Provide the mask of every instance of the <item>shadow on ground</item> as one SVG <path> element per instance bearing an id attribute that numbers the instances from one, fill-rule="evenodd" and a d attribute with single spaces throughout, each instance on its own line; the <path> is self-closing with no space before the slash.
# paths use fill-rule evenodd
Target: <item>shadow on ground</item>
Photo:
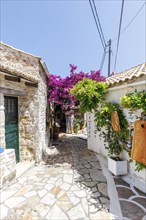
<path id="1" fill-rule="evenodd" d="M 98 210 L 102 210 L 102 208 L 106 206 L 109 211 L 109 199 L 107 191 L 107 184 L 106 179 L 103 174 L 102 171 L 100 164 L 95 153 L 90 150 L 87 149 L 87 140 L 75 137 L 68 137 L 64 136 L 58 140 L 54 141 L 53 141 L 51 146 L 48 150 L 46 155 L 44 155 L 44 160 L 47 166 L 59 167 L 63 167 L 63 169 L 67 169 L 71 168 L 75 171 L 74 178 L 74 182 L 78 184 L 82 189 L 86 190 L 86 192 L 89 192 L 90 196 L 89 203 Z"/>

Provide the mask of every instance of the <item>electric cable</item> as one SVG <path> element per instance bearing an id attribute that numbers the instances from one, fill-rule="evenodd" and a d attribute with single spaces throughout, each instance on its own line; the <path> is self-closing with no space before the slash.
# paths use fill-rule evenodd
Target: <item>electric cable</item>
<path id="1" fill-rule="evenodd" d="M 105 45 L 106 45 L 106 43 L 102 29 L 100 21 L 97 10 L 94 0 L 92 0 L 94 7 L 96 15 L 98 22 L 100 30 L 102 37 L 103 40 Z"/>
<path id="2" fill-rule="evenodd" d="M 118 36 L 117 46 L 116 50 L 116 54 L 114 66 L 114 71 L 116 71 L 117 55 L 118 55 L 119 44 L 120 38 L 121 28 L 122 22 L 123 12 L 124 4 L 124 0 L 122 0 L 121 12 L 120 19 L 119 29 Z"/>
<path id="3" fill-rule="evenodd" d="M 106 45 L 102 37 L 102 35 L 100 31 L 98 23 L 95 15 L 93 7 L 91 3 L 91 0 L 89 0 L 90 5 L 92 12 L 95 22 L 97 28 L 100 38 L 103 48 L 104 50 Z"/>
<path id="4" fill-rule="evenodd" d="M 143 8 L 146 3 L 146 1 L 137 12 L 131 20 L 125 27 L 121 32 L 121 34 L 125 31 L 134 20 Z M 118 37 L 115 37 L 112 41 L 116 40 Z"/>

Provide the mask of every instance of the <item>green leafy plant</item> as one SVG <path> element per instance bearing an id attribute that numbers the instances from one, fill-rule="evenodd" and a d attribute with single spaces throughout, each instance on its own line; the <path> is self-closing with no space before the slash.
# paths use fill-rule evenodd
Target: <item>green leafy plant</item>
<path id="1" fill-rule="evenodd" d="M 74 130 L 76 134 L 80 129 L 81 127 L 84 123 L 84 119 L 82 118 L 80 117 L 82 116 L 78 117 L 80 116 L 75 116 L 74 121 Z"/>
<path id="2" fill-rule="evenodd" d="M 108 152 L 109 156 L 113 155 L 117 157 L 121 152 L 124 148 L 126 150 L 125 146 L 128 138 L 129 132 L 128 127 L 128 123 L 124 115 L 122 110 L 118 104 L 114 104 L 110 102 L 105 102 L 101 108 L 100 109 L 100 110 L 95 113 L 95 120 L 97 124 L 97 128 L 99 132 L 100 130 L 100 135 L 104 138 L 105 146 L 106 149 L 108 149 Z M 117 111 L 119 117 L 120 125 L 121 130 L 119 131 L 118 132 L 113 130 L 111 122 L 111 114 L 113 111 Z M 101 128 L 105 128 L 104 130 Z M 108 145 L 106 144 L 107 142 L 108 144 Z"/>
<path id="3" fill-rule="evenodd" d="M 130 110 L 136 110 L 141 109 L 145 111 L 146 113 L 146 92 L 144 91 L 140 92 L 139 93 L 136 89 L 135 92 L 131 93 L 129 93 L 123 97 L 121 99 L 121 103 L 120 103 L 123 108 L 126 108 Z"/>
<path id="4" fill-rule="evenodd" d="M 121 99 L 121 103 L 120 103 L 123 108 L 126 108 L 133 111 L 141 109 L 145 112 L 146 112 L 146 91 L 144 91 L 138 92 L 137 90 L 133 91 L 135 92 L 129 93 L 123 97 Z M 146 166 L 136 161 L 135 164 L 135 168 L 136 166 L 135 170 L 139 172 L 143 169 L 146 169 Z"/>
<path id="5" fill-rule="evenodd" d="M 140 172 L 141 170 L 146 169 L 146 166 L 136 161 L 135 164 L 136 167 L 135 170 L 136 171 Z"/>
<path id="6" fill-rule="evenodd" d="M 82 79 L 84 80 L 78 82 L 70 91 L 71 95 L 73 96 L 79 101 L 80 111 L 80 112 L 84 113 L 83 112 L 93 111 L 92 110 L 97 108 L 99 104 L 100 104 L 103 102 L 104 98 L 104 94 L 108 93 L 107 92 L 107 85 L 103 82 L 98 82 L 94 80 L 86 78 Z"/>

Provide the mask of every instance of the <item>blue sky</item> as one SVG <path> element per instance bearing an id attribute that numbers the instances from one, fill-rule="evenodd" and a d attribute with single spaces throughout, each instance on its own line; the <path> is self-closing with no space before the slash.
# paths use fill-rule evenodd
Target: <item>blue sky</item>
<path id="1" fill-rule="evenodd" d="M 50 73 L 54 73 L 63 77 L 69 75 L 70 70 L 69 65 L 70 63 L 78 66 L 78 71 L 82 70 L 83 71 L 88 72 L 91 70 L 98 70 L 100 67 L 103 51 L 102 45 L 98 34 L 88 0 L 57 0 L 46 0 L 36 1 L 27 0 L 29 1 L 19 0 L 15 1 L 11 0 L 1 0 L 1 41 L 14 47 L 36 55 L 42 58 L 46 63 Z M 145 41 L 146 37 L 146 5 L 140 12 L 135 19 L 129 26 L 125 32 L 121 35 L 119 47 L 116 71 L 119 72 L 146 61 L 146 45 Z M 120 16 L 121 4 L 121 0 L 108 1 L 100 0 L 95 1 L 106 42 L 107 40 L 113 39 L 118 35 L 118 31 Z M 129 23 L 139 9 L 144 4 L 145 0 L 128 0 L 130 1 L 125 0 L 123 14 L 122 29 Z M 112 43 L 112 50 L 113 52 L 111 66 L 111 72 L 113 69 L 117 42 L 115 39 Z M 103 76 L 107 76 L 107 54 L 102 72 Z"/>

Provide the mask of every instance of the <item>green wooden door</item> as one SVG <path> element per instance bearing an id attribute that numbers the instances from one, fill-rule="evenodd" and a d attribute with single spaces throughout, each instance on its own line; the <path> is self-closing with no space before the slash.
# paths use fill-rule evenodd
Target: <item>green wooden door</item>
<path id="1" fill-rule="evenodd" d="M 6 96 L 5 99 L 5 134 L 6 144 L 6 148 L 11 148 L 15 149 L 16 159 L 17 162 L 19 162 L 19 146 L 18 123 L 18 99 L 15 97 L 10 97 Z"/>

